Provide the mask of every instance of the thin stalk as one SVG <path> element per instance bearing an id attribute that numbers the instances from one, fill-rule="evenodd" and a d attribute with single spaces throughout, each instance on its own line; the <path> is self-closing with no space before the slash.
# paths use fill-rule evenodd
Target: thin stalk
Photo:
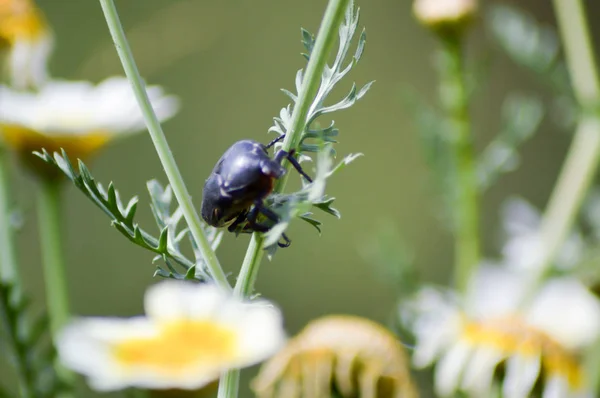
<path id="1" fill-rule="evenodd" d="M 41 181 L 41 193 L 38 198 L 38 212 L 39 228 L 46 293 L 46 301 L 50 318 L 51 329 L 53 336 L 65 325 L 70 315 L 65 265 L 62 247 L 60 222 L 61 218 L 60 211 L 60 183 L 56 181 Z"/>
<path id="2" fill-rule="evenodd" d="M 67 322 L 70 316 L 70 312 L 64 255 L 63 254 L 61 222 L 61 185 L 59 180 L 42 180 L 40 184 L 40 194 L 38 198 L 38 219 L 46 295 L 46 302 L 50 323 L 50 329 L 54 342 L 58 333 Z M 70 383 L 74 382 L 74 374 L 57 363 L 55 365 L 57 373 L 63 380 Z M 59 397 L 66 398 L 72 395 L 63 392 Z"/>
<path id="3" fill-rule="evenodd" d="M 297 149 L 302 135 L 306 127 L 306 119 L 311 105 L 319 88 L 323 71 L 330 53 L 338 34 L 339 27 L 344 17 L 344 13 L 349 4 L 349 0 L 330 0 L 326 9 L 304 76 L 295 106 L 292 115 L 290 126 L 283 143 L 283 150 Z M 264 254 L 263 245 L 263 239 L 260 233 L 255 232 L 252 237 L 242 264 L 233 293 L 239 297 L 246 297 L 252 293 L 262 258 Z M 238 396 L 239 384 L 239 369 L 227 371 L 222 377 L 219 384 L 218 398 L 230 398 Z M 277 183 L 274 190 L 276 194 L 284 191 L 291 164 L 285 163 L 287 173 Z"/>
<path id="4" fill-rule="evenodd" d="M 591 185 L 600 161 L 600 115 L 598 108 L 600 101 L 600 83 L 585 9 L 582 0 L 553 0 L 554 6 L 574 93 L 582 111 L 572 144 L 548 204 L 540 229 L 543 253 L 538 272 L 534 276 L 532 291 L 534 291 L 544 279 L 559 249 L 571 230 L 582 203 Z M 597 392 L 600 384 L 600 376 L 598 372 L 600 368 L 600 339 L 588 351 L 585 364 L 591 387 Z"/>
<path id="5" fill-rule="evenodd" d="M 540 229 L 543 250 L 541 260 L 532 284 L 533 292 L 544 278 L 562 244 L 571 230 L 578 212 L 591 184 L 600 160 L 600 116 L 595 108 L 600 102 L 600 88 L 588 25 L 582 2 L 578 0 L 554 0 L 554 5 L 574 93 L 582 111 L 572 143 L 554 189 L 549 200 Z"/>
<path id="6" fill-rule="evenodd" d="M 126 75 L 131 84 L 145 120 L 150 135 L 164 170 L 178 202 L 182 209 L 185 220 L 215 282 L 223 288 L 230 291 L 231 287 L 215 253 L 212 249 L 208 240 L 201 226 L 201 222 L 171 151 L 159 121 L 153 109 L 124 32 L 113 0 L 100 0 L 106 21 Z"/>
<path id="7" fill-rule="evenodd" d="M 11 213 L 10 202 L 10 189 L 8 163 L 8 152 L 4 149 L 0 149 L 0 249 L 0 279 L 14 287 L 13 294 L 18 295 L 21 293 L 21 283 L 16 256 L 13 230 L 10 213 Z"/>
<path id="8" fill-rule="evenodd" d="M 449 127 L 447 140 L 453 153 L 455 168 L 455 182 L 452 193 L 455 228 L 455 282 L 459 291 L 465 292 L 470 278 L 480 261 L 480 248 L 479 219 L 480 205 L 473 143 L 473 139 L 469 117 L 469 105 L 463 60 L 462 36 L 459 32 L 441 37 L 443 63 L 440 68 L 441 78 L 441 89 L 440 96 L 447 115 Z"/>

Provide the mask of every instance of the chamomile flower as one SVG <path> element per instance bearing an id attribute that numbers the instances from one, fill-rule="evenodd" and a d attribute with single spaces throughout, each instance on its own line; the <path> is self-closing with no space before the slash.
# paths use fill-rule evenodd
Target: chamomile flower
<path id="1" fill-rule="evenodd" d="M 143 130 L 145 126 L 143 117 L 129 83 L 125 77 L 110 77 L 97 85 L 83 81 L 50 81 L 37 92 L 28 92 L 16 91 L 5 86 L 0 86 L 0 133 L 6 145 L 17 152 L 29 165 L 33 164 L 38 171 L 46 164 L 32 155 L 32 151 L 38 151 L 44 148 L 50 153 L 64 149 L 70 157 L 85 159 L 95 153 L 112 140 Z M 165 94 L 160 86 L 149 86 L 148 93 L 155 111 L 160 120 L 168 119 L 176 113 L 179 107 L 178 98 Z"/>
<path id="2" fill-rule="evenodd" d="M 548 280 L 531 300 L 526 301 L 527 287 L 522 274 L 506 268 L 483 266 L 473 278 L 469 293 L 462 301 L 452 292 L 446 292 L 427 287 L 422 289 L 414 300 L 404 305 L 401 312 L 402 318 L 416 337 L 416 346 L 413 356 L 414 365 L 420 369 L 435 363 L 435 391 L 442 397 L 451 396 L 460 389 L 476 397 L 491 396 L 492 381 L 498 367 L 503 366 L 502 395 L 506 398 L 527 398 L 539 380 L 543 381 L 542 398 L 559 397 L 564 398 L 589 396 L 584 372 L 578 354 L 600 337 L 600 302 L 577 280 L 567 277 Z"/>
<path id="3" fill-rule="evenodd" d="M 331 397 L 334 388 L 336 396 L 345 397 L 381 398 L 385 397 L 404 398 L 412 398 L 418 396 L 410 377 L 408 360 L 403 347 L 393 334 L 380 325 L 362 318 L 350 316 L 328 316 L 312 322 L 282 350 L 264 364 L 258 376 L 253 383 L 253 388 L 259 398 Z"/>
<path id="4" fill-rule="evenodd" d="M 223 371 L 234 368 L 244 367 L 262 361 L 277 351 L 285 340 L 280 312 L 266 301 L 241 302 L 215 286 L 204 284 L 200 285 L 177 281 L 166 281 L 148 288 L 145 298 L 146 315 L 127 319 L 109 318 L 82 318 L 71 323 L 59 334 L 57 345 L 60 359 L 66 367 L 87 376 L 90 386 L 95 389 L 105 391 L 135 387 L 149 389 L 198 389 L 218 378 Z"/>
<path id="5" fill-rule="evenodd" d="M 53 37 L 42 13 L 31 0 L 0 0 L 0 48 L 8 49 L 8 66 L 12 85 L 18 88 L 37 87 L 43 84 L 47 77 L 47 62 L 53 46 Z"/>

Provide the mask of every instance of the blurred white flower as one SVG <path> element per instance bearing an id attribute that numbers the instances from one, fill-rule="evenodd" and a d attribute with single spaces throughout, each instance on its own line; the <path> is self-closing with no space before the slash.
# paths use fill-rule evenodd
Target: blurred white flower
<path id="1" fill-rule="evenodd" d="M 144 120 L 131 87 L 127 79 L 123 77 L 111 77 L 96 85 L 89 82 L 77 81 L 50 81 L 37 92 L 22 92 L 0 85 L 0 133 L 6 145 L 20 154 L 29 163 L 36 161 L 35 167 L 43 167 L 44 163 L 30 153 L 44 148 L 51 153 L 64 148 L 70 157 L 85 159 L 114 139 L 143 130 L 145 126 Z M 175 115 L 179 108 L 178 98 L 164 93 L 160 86 L 148 86 L 148 94 L 159 120 L 165 120 Z"/>
<path id="2" fill-rule="evenodd" d="M 520 198 L 511 198 L 504 203 L 502 209 L 502 219 L 507 238 L 502 250 L 503 257 L 502 265 L 522 271 L 533 269 L 540 266 L 540 261 L 543 255 L 542 244 L 539 233 L 541 222 L 541 215 L 531 204 Z M 585 247 L 585 242 L 582 236 L 578 231 L 574 231 L 560 248 L 555 261 L 556 269 L 565 270 L 571 269 L 582 260 Z"/>
<path id="3" fill-rule="evenodd" d="M 146 315 L 127 319 L 109 318 L 82 318 L 71 323 L 59 335 L 57 345 L 59 356 L 65 366 L 87 376 L 90 386 L 95 389 L 104 391 L 135 387 L 150 389 L 197 389 L 218 378 L 224 370 L 252 365 L 265 359 L 280 349 L 285 339 L 280 312 L 266 301 L 241 302 L 215 286 L 176 281 L 166 281 L 148 288 L 145 298 Z"/>
<path id="4" fill-rule="evenodd" d="M 0 0 L 0 48 L 5 47 L 8 51 L 8 67 L 12 85 L 18 88 L 35 87 L 41 86 L 47 78 L 47 62 L 53 47 L 53 37 L 42 13 L 31 0 Z"/>
<path id="5" fill-rule="evenodd" d="M 416 337 L 417 342 L 413 357 L 414 366 L 421 368 L 437 362 L 435 370 L 435 387 L 438 394 L 443 397 L 452 396 L 456 390 L 463 390 L 475 397 L 491 396 L 493 376 L 498 365 L 503 364 L 505 371 L 502 382 L 502 393 L 505 398 L 528 398 L 537 380 L 544 380 L 542 398 L 559 397 L 590 397 L 578 353 L 596 341 L 600 335 L 600 302 L 580 283 L 572 278 L 558 278 L 547 281 L 525 307 L 517 307 L 524 302 L 526 292 L 525 279 L 518 273 L 505 268 L 482 267 L 474 277 L 466 298 L 462 301 L 452 292 L 438 290 L 428 287 L 421 290 L 413 300 L 401 307 L 401 318 Z"/>

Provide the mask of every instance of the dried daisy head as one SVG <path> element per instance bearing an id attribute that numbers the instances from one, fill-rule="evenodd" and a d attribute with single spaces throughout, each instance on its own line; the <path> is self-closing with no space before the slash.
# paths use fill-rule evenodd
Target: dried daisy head
<path id="1" fill-rule="evenodd" d="M 259 398 L 329 397 L 333 394 L 343 397 L 359 396 L 365 398 L 387 397 L 404 398 L 418 397 L 410 376 L 408 360 L 402 345 L 393 334 L 379 324 L 362 318 L 351 316 L 327 316 L 309 323 L 302 332 L 289 342 L 286 347 L 264 364 L 258 376 L 253 383 L 253 389 Z"/>

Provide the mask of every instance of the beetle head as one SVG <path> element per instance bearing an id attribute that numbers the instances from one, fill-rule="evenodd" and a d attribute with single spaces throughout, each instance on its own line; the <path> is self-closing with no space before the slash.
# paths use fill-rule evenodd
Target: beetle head
<path id="1" fill-rule="evenodd" d="M 224 227 L 236 218 L 241 213 L 233 204 L 232 198 L 222 192 L 220 177 L 217 175 L 212 175 L 206 182 L 204 186 L 202 203 L 201 208 L 201 215 L 206 223 L 214 227 Z"/>

